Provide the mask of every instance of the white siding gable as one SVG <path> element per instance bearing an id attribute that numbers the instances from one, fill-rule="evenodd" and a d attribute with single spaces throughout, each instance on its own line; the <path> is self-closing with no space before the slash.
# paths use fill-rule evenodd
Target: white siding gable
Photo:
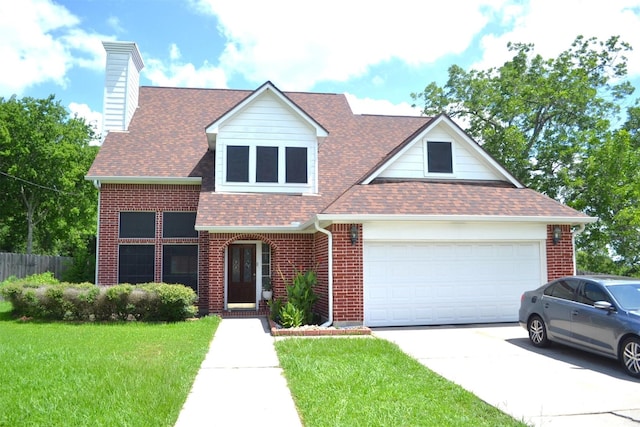
<path id="1" fill-rule="evenodd" d="M 316 129 L 312 126 L 286 103 L 270 90 L 266 90 L 241 109 L 222 122 L 217 130 L 216 145 L 216 191 L 227 192 L 284 192 L 308 194 L 317 192 L 317 150 L 318 140 Z M 228 146 L 249 146 L 249 182 L 227 182 L 227 150 Z M 268 183 L 256 182 L 256 147 L 278 147 L 278 182 Z M 286 162 L 285 151 L 287 147 L 307 148 L 307 183 L 287 183 L 285 177 L 285 166 Z"/>
<path id="2" fill-rule="evenodd" d="M 516 180 L 490 157 L 487 153 L 475 146 L 475 142 L 449 122 L 450 118 L 439 121 L 409 143 L 377 171 L 372 174 L 364 183 L 367 183 L 376 178 L 407 179 L 437 179 L 460 180 L 507 181 L 515 184 Z M 452 173 L 432 173 L 428 170 L 427 159 L 427 142 L 446 142 L 451 143 Z"/>

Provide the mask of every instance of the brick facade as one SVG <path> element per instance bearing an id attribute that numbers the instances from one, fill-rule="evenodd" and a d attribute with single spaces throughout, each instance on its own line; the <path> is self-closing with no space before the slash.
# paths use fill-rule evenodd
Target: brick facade
<path id="1" fill-rule="evenodd" d="M 560 225 L 561 231 L 561 240 L 556 244 L 553 243 L 553 232 L 555 225 L 547 225 L 547 232 L 546 248 L 547 256 L 547 278 L 549 281 L 560 277 L 572 275 L 575 273 L 573 239 L 570 225 Z"/>
<path id="2" fill-rule="evenodd" d="M 200 186 L 184 185 L 155 185 L 103 184 L 100 191 L 98 281 L 99 285 L 112 285 L 118 283 L 118 249 L 120 244 L 147 244 L 155 246 L 155 260 L 154 281 L 162 281 L 162 247 L 166 244 L 197 244 L 199 248 L 198 257 L 198 305 L 201 311 L 220 314 L 224 311 L 225 289 L 225 253 L 230 244 L 241 241 L 261 241 L 271 246 L 271 273 L 274 298 L 286 298 L 284 278 L 290 280 L 297 269 L 305 270 L 315 268 L 318 274 L 316 311 L 326 319 L 329 313 L 328 282 L 328 238 L 324 233 L 304 234 L 241 234 L 200 232 L 198 238 L 162 238 L 163 211 L 197 211 L 200 190 Z M 363 303 L 364 299 L 362 226 L 358 225 L 358 238 L 354 245 L 350 239 L 351 224 L 333 224 L 327 229 L 332 233 L 333 247 L 333 320 L 339 324 L 360 323 L 364 320 Z M 548 280 L 574 273 L 573 242 L 570 225 L 561 225 L 562 236 L 557 245 L 553 243 L 553 225 L 548 225 L 546 245 Z M 155 238 L 139 239 L 123 239 L 118 236 L 120 211 L 151 211 L 156 213 L 156 229 Z M 266 304 L 261 300 L 259 308 L 264 309 Z"/>

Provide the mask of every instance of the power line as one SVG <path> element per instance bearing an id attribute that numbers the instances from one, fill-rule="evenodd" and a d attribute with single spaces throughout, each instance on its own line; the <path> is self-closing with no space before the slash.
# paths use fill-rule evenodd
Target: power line
<path id="1" fill-rule="evenodd" d="M 5 172 L 0 171 L 0 175 L 2 175 L 30 185 L 47 190 L 56 192 L 64 195 L 77 196 L 83 196 L 79 193 L 73 193 L 60 190 L 55 188 L 42 185 L 10 174 Z"/>

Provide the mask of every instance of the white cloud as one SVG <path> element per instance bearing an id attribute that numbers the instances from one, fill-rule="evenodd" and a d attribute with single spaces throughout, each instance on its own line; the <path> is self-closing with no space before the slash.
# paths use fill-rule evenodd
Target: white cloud
<path id="1" fill-rule="evenodd" d="M 191 63 L 183 63 L 173 60 L 168 64 L 160 60 L 151 58 L 152 59 L 145 59 L 145 69 L 144 76 L 154 85 L 160 86 L 177 87 L 216 88 L 227 88 L 227 80 L 225 72 L 221 68 L 213 66 L 205 61 L 202 66 L 197 68 Z"/>
<path id="2" fill-rule="evenodd" d="M 513 52 L 508 52 L 506 48 L 507 42 L 535 43 L 535 52 L 547 58 L 555 57 L 561 52 L 569 48 L 576 36 L 595 37 L 602 41 L 617 35 L 637 49 L 640 49 L 640 11 L 637 0 L 610 0 L 605 3 L 576 0 L 536 0 L 525 4 L 511 5 L 503 9 L 504 23 L 510 28 L 500 34 L 488 34 L 482 38 L 481 43 L 484 53 L 482 60 L 474 64 L 474 68 L 483 69 L 493 66 L 499 66 L 513 57 Z M 640 57 L 636 55 L 629 55 L 628 68 L 630 75 L 640 75 Z"/>
<path id="3" fill-rule="evenodd" d="M 349 93 L 344 93 L 354 114 L 371 114 L 386 115 L 409 116 L 420 116 L 422 111 L 418 108 L 412 107 L 407 103 L 394 104 L 386 100 L 380 100 L 368 98 L 359 98 L 354 95 Z"/>
<path id="4" fill-rule="evenodd" d="M 492 11 L 501 4 L 502 0 L 430 2 L 396 1 L 392 3 L 374 0 L 364 1 L 331 0 L 313 3 L 289 0 L 267 2 L 257 1 L 248 6 L 246 2 L 211 0 L 199 0 L 194 3 L 200 12 L 215 15 L 218 20 L 219 30 L 228 41 L 219 63 L 229 74 L 238 73 L 256 84 L 271 79 L 284 90 L 309 90 L 319 81 L 345 81 L 365 74 L 370 66 L 395 58 L 413 66 L 431 63 L 446 55 L 465 51 L 473 38 L 488 22 Z"/>
<path id="5" fill-rule="evenodd" d="M 87 124 L 91 126 L 95 133 L 97 138 L 95 140 L 93 144 L 98 144 L 100 141 L 100 135 L 99 135 L 102 130 L 102 120 L 103 116 L 102 113 L 94 111 L 86 104 L 80 104 L 73 102 L 68 105 L 70 111 L 72 116 L 76 116 L 84 119 Z"/>
<path id="6" fill-rule="evenodd" d="M 47 0 L 33 0 L 16 2 L 0 1 L 0 58 L 2 58 L 2 71 L 0 75 L 0 96 L 20 95 L 28 88 L 39 83 L 52 82 L 65 87 L 68 70 L 74 66 L 88 67 L 96 69 L 103 68 L 102 57 L 102 46 L 99 45 L 100 36 L 89 34 L 79 29 L 79 20 L 65 8 Z"/>

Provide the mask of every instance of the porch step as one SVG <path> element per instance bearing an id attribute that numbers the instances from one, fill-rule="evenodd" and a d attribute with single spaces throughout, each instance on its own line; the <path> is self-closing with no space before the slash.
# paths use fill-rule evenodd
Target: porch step
<path id="1" fill-rule="evenodd" d="M 222 312 L 221 317 L 224 318 L 260 318 L 269 317 L 270 312 L 268 308 L 262 309 L 256 310 L 253 309 L 249 310 L 226 310 Z"/>

